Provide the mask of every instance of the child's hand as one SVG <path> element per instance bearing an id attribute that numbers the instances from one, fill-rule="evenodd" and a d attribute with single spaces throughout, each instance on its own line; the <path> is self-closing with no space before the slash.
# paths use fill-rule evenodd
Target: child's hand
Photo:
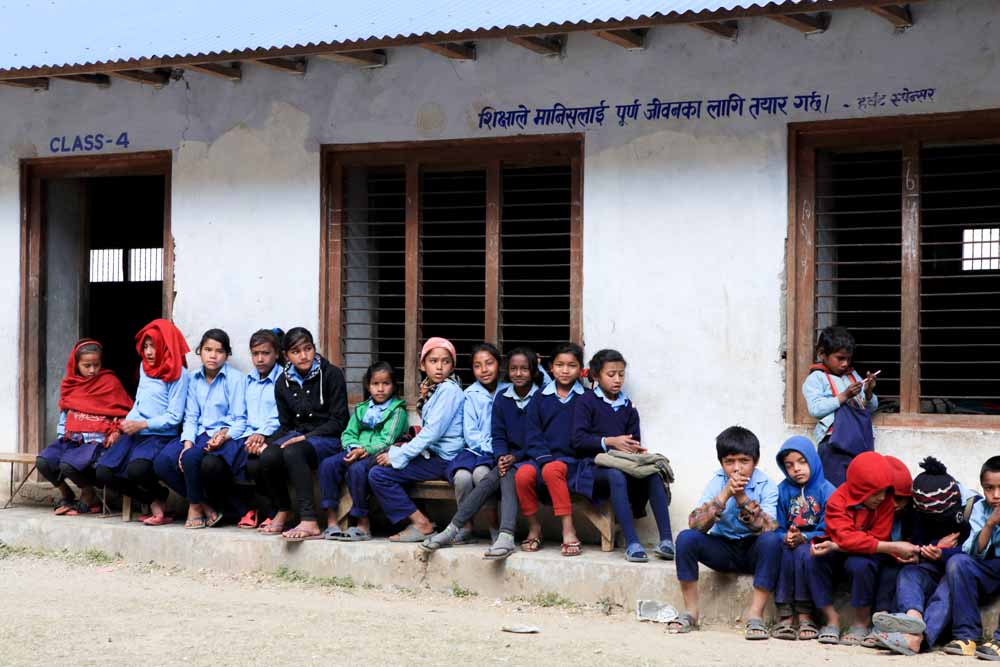
<path id="1" fill-rule="evenodd" d="M 289 446 L 306 440 L 306 437 L 303 435 L 299 435 L 288 439 L 282 444 L 279 446 L 283 449 Z"/>
<path id="2" fill-rule="evenodd" d="M 183 454 L 189 449 L 193 448 L 193 442 L 189 441 L 185 441 L 183 444 L 183 448 L 182 451 L 178 457 L 178 467 L 182 473 L 183 471 Z"/>
<path id="3" fill-rule="evenodd" d="M 955 548 L 958 544 L 958 539 L 961 533 L 955 532 L 944 537 L 939 540 L 936 546 L 941 549 L 946 549 Z"/>
<path id="4" fill-rule="evenodd" d="M 497 464 L 499 471 L 501 477 L 505 476 L 507 472 L 511 469 L 515 461 L 515 457 L 509 454 L 501 456 L 497 460 Z"/>
<path id="5" fill-rule="evenodd" d="M 729 496 L 734 497 L 742 495 L 749 480 L 741 475 L 736 473 L 730 476 L 726 487 Z"/>
<path id="6" fill-rule="evenodd" d="M 637 453 L 638 450 L 642 449 L 640 441 L 636 440 L 630 435 L 620 435 L 622 436 L 606 437 L 604 440 L 605 444 L 609 449 L 613 449 L 629 453 Z"/>
<path id="7" fill-rule="evenodd" d="M 103 443 L 103 448 L 107 449 L 111 447 L 118 440 L 121 435 L 121 431 L 116 430 L 108 434 Z"/>
<path id="8" fill-rule="evenodd" d="M 227 440 L 228 430 L 227 428 L 223 428 L 213 435 L 206 444 L 205 451 L 211 452 L 219 448 Z"/>
<path id="9" fill-rule="evenodd" d="M 128 435 L 132 435 L 148 427 L 147 422 L 142 420 L 125 420 L 120 423 L 119 427 L 121 431 Z"/>
<path id="10" fill-rule="evenodd" d="M 363 448 L 357 447 L 348 452 L 344 459 L 345 463 L 349 465 L 350 464 L 356 461 L 366 458 L 368 454 Z"/>
<path id="11" fill-rule="evenodd" d="M 926 560 L 937 561 L 942 557 L 942 551 L 941 547 L 930 545 L 920 547 L 920 556 Z"/>
<path id="12" fill-rule="evenodd" d="M 839 547 L 832 541 L 824 541 L 826 542 L 814 543 L 811 544 L 810 549 L 811 556 L 815 557 L 819 557 L 838 551 Z"/>
<path id="13" fill-rule="evenodd" d="M 260 434 L 254 433 L 245 439 L 244 446 L 248 453 L 254 455 L 258 455 L 264 448 L 266 444 L 265 438 Z"/>
<path id="14" fill-rule="evenodd" d="M 383 452 L 376 457 L 376 463 L 381 466 L 386 467 L 391 467 L 391 463 L 390 458 L 388 452 Z"/>
<path id="15" fill-rule="evenodd" d="M 998 505 L 992 512 L 986 521 L 986 526 L 992 529 L 997 527 L 1000 523 L 1000 505 Z"/>
<path id="16" fill-rule="evenodd" d="M 898 561 L 902 563 L 909 563 L 916 562 L 920 554 L 920 547 L 907 542 L 889 542 L 886 548 L 886 553 L 893 556 Z"/>
<path id="17" fill-rule="evenodd" d="M 856 381 L 852 381 L 850 385 L 843 391 L 838 394 L 838 400 L 842 405 L 847 401 L 857 396 L 861 391 L 863 387 L 863 383 Z"/>
<path id="18" fill-rule="evenodd" d="M 789 526 L 788 530 L 786 534 L 785 543 L 789 548 L 795 548 L 805 542 L 805 538 L 796 526 L 794 524 Z"/>
<path id="19" fill-rule="evenodd" d="M 873 394 L 874 388 L 876 384 L 877 380 L 876 376 L 870 372 L 866 372 L 866 377 L 864 383 L 864 388 L 865 396 L 866 400 L 870 400 Z"/>

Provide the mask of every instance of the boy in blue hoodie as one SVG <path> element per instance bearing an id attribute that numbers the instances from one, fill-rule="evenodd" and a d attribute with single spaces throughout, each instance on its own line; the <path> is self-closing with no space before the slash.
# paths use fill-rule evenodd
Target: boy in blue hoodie
<path id="1" fill-rule="evenodd" d="M 825 510 L 827 499 L 837 489 L 825 477 L 822 463 L 814 445 L 808 438 L 796 436 L 786 440 L 776 457 L 779 468 L 783 470 L 785 478 L 778 486 L 777 531 L 783 542 L 779 575 L 774 597 L 779 620 L 772 630 L 772 637 L 789 640 L 811 640 L 817 638 L 818 630 L 812 619 L 813 605 L 806 568 L 810 554 L 810 540 L 825 531 Z"/>

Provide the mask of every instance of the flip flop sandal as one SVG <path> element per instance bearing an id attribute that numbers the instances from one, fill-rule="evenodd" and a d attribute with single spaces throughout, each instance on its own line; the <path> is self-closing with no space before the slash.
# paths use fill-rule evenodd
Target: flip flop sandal
<path id="1" fill-rule="evenodd" d="M 561 543 L 561 554 L 565 557 L 571 557 L 580 556 L 582 552 L 582 544 L 578 541 L 567 543 Z"/>
<path id="2" fill-rule="evenodd" d="M 799 627 L 797 637 L 798 641 L 809 641 L 817 639 L 818 635 L 817 625 L 810 620 L 804 620 L 799 622 Z M 811 636 L 802 636 L 807 633 Z"/>
<path id="3" fill-rule="evenodd" d="M 281 535 L 284 531 L 284 525 L 273 521 L 272 519 L 268 518 L 258 527 L 257 532 L 266 535 Z"/>
<path id="4" fill-rule="evenodd" d="M 224 519 L 224 514 L 216 512 L 213 516 L 206 519 L 206 527 L 211 528 L 217 525 Z"/>
<path id="5" fill-rule="evenodd" d="M 342 539 L 345 534 L 337 525 L 330 525 L 323 531 L 322 535 L 324 539 L 334 541 Z"/>
<path id="6" fill-rule="evenodd" d="M 798 631 L 794 625 L 791 617 L 780 620 L 771 630 L 771 636 L 774 638 L 784 640 L 797 641 L 799 637 Z"/>
<path id="7" fill-rule="evenodd" d="M 406 529 L 390 537 L 388 541 L 395 543 L 423 543 L 430 535 L 423 533 L 412 524 L 410 524 Z"/>
<path id="8" fill-rule="evenodd" d="M 319 540 L 323 539 L 322 533 L 312 534 L 307 533 L 303 530 L 293 529 L 282 534 L 282 539 L 286 542 L 295 543 L 312 540 Z"/>
<path id="9" fill-rule="evenodd" d="M 977 647 L 975 641 L 971 640 L 960 640 L 956 639 L 945 645 L 942 650 L 947 654 L 970 657 L 975 656 Z"/>
<path id="10" fill-rule="evenodd" d="M 861 641 L 859 645 L 864 648 L 875 649 L 880 648 L 879 636 L 887 633 L 883 633 L 873 630 L 866 635 Z"/>
<path id="11" fill-rule="evenodd" d="M 540 551 L 543 547 L 543 542 L 541 538 L 530 538 L 521 542 L 520 547 L 522 551 L 529 552 L 535 552 Z"/>
<path id="12" fill-rule="evenodd" d="M 450 548 L 453 544 L 453 542 L 447 542 L 435 540 L 436 534 L 426 538 L 418 546 L 421 550 L 428 553 L 432 553 L 443 548 Z"/>
<path id="13" fill-rule="evenodd" d="M 76 516 L 88 514 L 97 514 L 101 512 L 101 505 L 95 505 L 89 506 L 82 501 L 78 501 L 71 506 L 65 513 L 66 516 Z"/>
<path id="14" fill-rule="evenodd" d="M 653 554 L 660 559 L 673 561 L 675 557 L 675 548 L 673 542 L 670 540 L 664 540 L 653 550 Z"/>
<path id="15" fill-rule="evenodd" d="M 686 634 L 698 629 L 697 620 L 690 614 L 685 612 L 676 618 L 670 621 L 666 624 L 668 634 Z"/>
<path id="16" fill-rule="evenodd" d="M 921 619 L 917 618 L 901 613 L 878 612 L 872 618 L 874 627 L 878 632 L 885 633 L 922 634 L 926 628 L 925 622 Z"/>
<path id="17" fill-rule="evenodd" d="M 980 659 L 992 661 L 1000 661 L 1000 643 L 994 640 L 990 640 L 978 645 L 975 652 L 976 657 Z"/>
<path id="18" fill-rule="evenodd" d="M 189 519 L 185 521 L 184 528 L 193 530 L 198 529 L 202 529 L 206 528 L 206 519 L 203 517 L 198 517 L 200 518 Z"/>
<path id="19" fill-rule="evenodd" d="M 869 633 L 869 628 L 862 626 L 851 626 L 846 634 L 842 636 L 840 643 L 846 646 L 858 646 Z"/>
<path id="20" fill-rule="evenodd" d="M 172 524 L 174 522 L 174 518 L 168 515 L 163 515 L 159 517 L 151 515 L 141 523 L 147 526 L 159 526 Z"/>
<path id="21" fill-rule="evenodd" d="M 458 531 L 455 537 L 451 543 L 451 545 L 456 546 L 471 544 L 475 543 L 478 541 L 471 531 L 467 531 L 464 529 Z"/>
<path id="22" fill-rule="evenodd" d="M 495 561 L 504 560 L 511 556 L 515 551 L 515 547 L 498 547 L 492 546 L 487 549 L 483 557 L 484 560 L 488 560 Z"/>
<path id="23" fill-rule="evenodd" d="M 879 634 L 874 635 L 877 639 L 879 647 L 884 648 L 899 654 L 907 656 L 912 656 L 917 654 L 908 645 L 902 633 L 894 632 L 893 633 Z"/>
<path id="24" fill-rule="evenodd" d="M 838 626 L 834 625 L 826 625 L 821 628 L 817 637 L 818 643 L 828 645 L 839 645 L 841 641 L 841 634 Z"/>
<path id="25" fill-rule="evenodd" d="M 340 541 L 352 542 L 368 541 L 372 539 L 372 535 L 368 532 L 356 526 L 352 526 L 340 537 L 336 538 Z"/>
<path id="26" fill-rule="evenodd" d="M 257 514 L 255 510 L 250 510 L 242 517 L 238 523 L 238 528 L 245 529 L 255 529 L 257 526 Z"/>
<path id="27" fill-rule="evenodd" d="M 752 618 L 747 620 L 745 627 L 745 640 L 755 641 L 766 640 L 770 638 L 770 634 L 762 619 L 756 618 Z"/>
<path id="28" fill-rule="evenodd" d="M 638 544 L 631 544 L 626 548 L 625 557 L 627 562 L 642 563 L 648 563 L 649 558 L 642 546 Z"/>

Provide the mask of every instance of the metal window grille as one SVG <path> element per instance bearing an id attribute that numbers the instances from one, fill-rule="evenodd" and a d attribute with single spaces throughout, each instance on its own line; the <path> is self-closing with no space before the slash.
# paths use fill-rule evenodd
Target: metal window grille
<path id="1" fill-rule="evenodd" d="M 124 250 L 119 248 L 100 248 L 90 250 L 90 283 L 123 282 L 125 278 L 123 260 Z"/>
<path id="2" fill-rule="evenodd" d="M 967 271 L 992 270 L 1000 269 L 1000 228 L 963 229 L 962 258 L 962 270 Z"/>
<path id="3" fill-rule="evenodd" d="M 129 282 L 158 282 L 163 280 L 163 248 L 131 248 L 129 252 Z"/>

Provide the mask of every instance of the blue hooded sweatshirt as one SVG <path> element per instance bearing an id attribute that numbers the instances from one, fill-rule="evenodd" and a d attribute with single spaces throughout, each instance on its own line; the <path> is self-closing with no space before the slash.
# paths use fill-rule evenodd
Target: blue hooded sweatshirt
<path id="1" fill-rule="evenodd" d="M 807 541 L 825 533 L 825 509 L 828 498 L 836 490 L 835 486 L 826 480 L 820 458 L 812 441 L 802 436 L 795 436 L 787 439 L 777 454 L 776 458 L 779 469 L 785 474 L 785 478 L 779 485 L 778 490 L 779 494 L 777 516 L 779 527 L 778 532 L 784 536 L 791 524 L 795 524 Z M 810 477 L 804 487 L 800 486 L 790 478 L 784 468 L 783 459 L 786 454 L 793 451 L 797 452 L 805 458 L 810 468 Z"/>

